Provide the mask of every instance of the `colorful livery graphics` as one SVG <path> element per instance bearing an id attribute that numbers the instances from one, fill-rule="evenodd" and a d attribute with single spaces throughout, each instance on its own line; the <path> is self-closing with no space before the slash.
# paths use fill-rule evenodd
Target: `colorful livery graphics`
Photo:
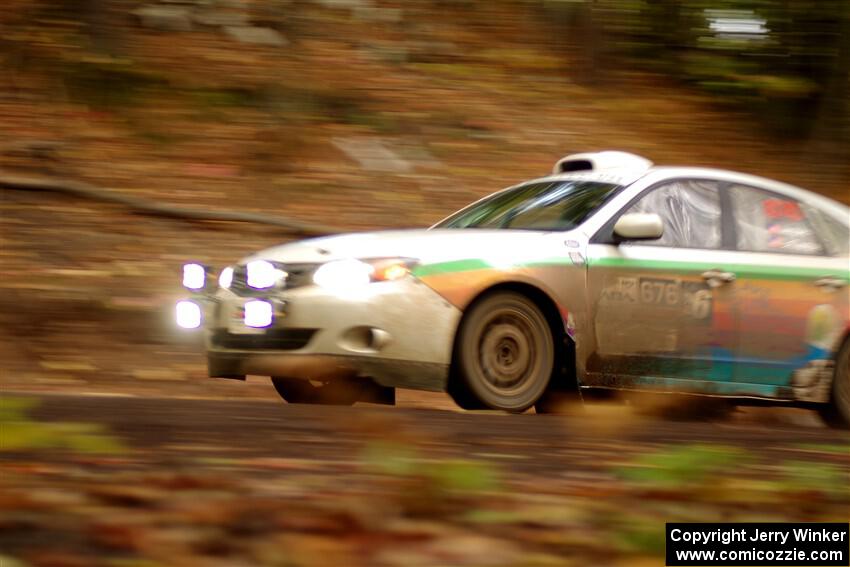
<path id="1" fill-rule="evenodd" d="M 462 407 L 549 411 L 553 399 L 596 388 L 654 390 L 796 404 L 818 408 L 830 424 L 850 423 L 849 259 L 848 207 L 791 185 L 730 171 L 687 167 L 657 167 L 642 158 L 619 152 L 571 155 L 559 161 L 552 175 L 495 192 L 428 229 L 355 234 L 302 241 L 261 251 L 222 271 L 218 288 L 197 290 L 193 301 L 202 312 L 211 376 L 241 378 L 248 374 L 270 374 L 284 399 L 317 403 L 350 403 L 363 399 L 391 399 L 394 387 L 447 390 Z"/>

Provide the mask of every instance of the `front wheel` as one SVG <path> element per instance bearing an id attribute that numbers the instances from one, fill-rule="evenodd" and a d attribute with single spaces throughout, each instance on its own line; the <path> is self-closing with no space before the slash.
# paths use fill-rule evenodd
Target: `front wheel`
<path id="1" fill-rule="evenodd" d="M 456 345 L 454 368 L 450 393 L 461 407 L 472 408 L 480 406 L 512 412 L 521 412 L 532 406 L 542 395 L 550 381 L 555 361 L 555 350 L 552 332 L 546 318 L 534 302 L 525 296 L 514 292 L 497 292 L 474 304 L 461 322 Z"/>
<path id="2" fill-rule="evenodd" d="M 359 384 L 343 380 L 330 382 L 318 382 L 286 377 L 271 377 L 272 384 L 279 395 L 288 403 L 297 404 L 332 405 L 349 406 L 354 404 L 360 398 L 361 388 Z"/>
<path id="3" fill-rule="evenodd" d="M 821 417 L 825 423 L 831 427 L 842 429 L 850 429 L 850 340 L 846 340 L 836 359 L 830 401 L 819 409 Z"/>

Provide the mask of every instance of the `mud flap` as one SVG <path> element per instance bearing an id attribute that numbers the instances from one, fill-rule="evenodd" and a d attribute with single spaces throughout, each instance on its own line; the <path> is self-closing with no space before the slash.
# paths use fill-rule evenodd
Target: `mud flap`
<path id="1" fill-rule="evenodd" d="M 806 367 L 796 370 L 792 377 L 792 387 L 795 399 L 808 402 L 820 402 L 824 403 L 829 401 L 834 371 L 834 360 L 812 360 Z"/>

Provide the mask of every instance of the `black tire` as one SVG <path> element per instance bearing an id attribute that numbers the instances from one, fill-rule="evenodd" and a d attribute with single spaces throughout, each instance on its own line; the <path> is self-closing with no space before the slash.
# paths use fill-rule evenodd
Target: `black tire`
<path id="1" fill-rule="evenodd" d="M 316 383 L 306 380 L 284 377 L 271 377 L 272 383 L 279 396 L 287 402 L 293 404 L 304 404 L 350 406 L 354 404 L 360 397 L 362 388 L 357 383 L 343 380 L 324 383 Z"/>
<path id="2" fill-rule="evenodd" d="M 555 371 L 546 390 L 535 404 L 535 410 L 537 414 L 575 415 L 583 411 L 583 400 L 578 386 L 576 369 L 575 346 L 566 335 L 562 335 L 562 347 L 556 351 L 555 366 Z"/>
<path id="3" fill-rule="evenodd" d="M 830 401 L 819 408 L 819 413 L 824 422 L 831 427 L 839 429 L 850 429 L 850 340 L 845 340 L 844 344 L 835 360 L 834 376 L 831 391 Z"/>
<path id="4" fill-rule="evenodd" d="M 469 409 L 482 407 L 519 413 L 534 405 L 545 391 L 551 378 L 555 361 L 555 348 L 552 332 L 545 316 L 531 299 L 518 293 L 504 291 L 491 294 L 478 301 L 469 309 L 461 323 L 455 347 L 452 382 L 448 391 L 459 406 Z"/>

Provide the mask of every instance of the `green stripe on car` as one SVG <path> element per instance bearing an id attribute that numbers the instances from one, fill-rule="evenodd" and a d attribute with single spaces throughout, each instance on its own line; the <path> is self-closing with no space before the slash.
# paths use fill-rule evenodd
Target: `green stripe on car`
<path id="1" fill-rule="evenodd" d="M 659 260 L 636 260 L 621 258 L 608 257 L 604 258 L 589 259 L 589 265 L 596 267 L 622 268 L 682 272 L 696 272 L 719 268 L 736 273 L 739 277 L 752 277 L 760 279 L 791 280 L 829 276 L 841 278 L 850 278 L 850 270 L 843 273 L 839 270 L 817 267 L 800 267 L 776 265 L 730 264 L 722 262 L 702 262 Z"/>
<path id="2" fill-rule="evenodd" d="M 490 264 L 480 259 L 465 259 L 460 260 L 423 265 L 415 266 L 412 272 L 415 276 L 420 277 L 435 275 L 446 274 L 458 272 L 470 271 L 493 268 Z"/>
<path id="3" fill-rule="evenodd" d="M 588 258 L 588 265 L 594 267 L 623 268 L 664 271 L 697 272 L 719 268 L 734 272 L 741 277 L 752 277 L 760 279 L 785 280 L 796 280 L 804 278 L 815 278 L 829 276 L 846 279 L 850 279 L 850 270 L 846 271 L 816 267 L 800 267 L 773 265 L 728 264 L 721 262 L 701 262 L 666 260 L 637 260 L 622 258 L 606 257 L 608 258 Z M 417 266 L 413 270 L 414 276 L 421 277 L 495 268 L 492 264 L 482 259 L 465 259 Z M 572 261 L 567 257 L 562 258 L 551 258 L 523 263 L 517 263 L 515 267 L 541 267 L 549 265 L 571 265 Z"/>

